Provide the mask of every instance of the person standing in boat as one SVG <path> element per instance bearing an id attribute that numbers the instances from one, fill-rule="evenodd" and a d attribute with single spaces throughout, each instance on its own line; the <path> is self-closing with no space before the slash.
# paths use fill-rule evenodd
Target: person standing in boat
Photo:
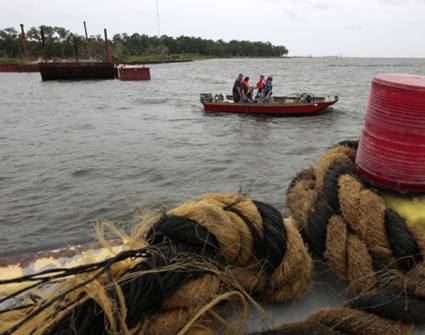
<path id="1" fill-rule="evenodd" d="M 245 95 L 248 101 L 252 101 L 252 94 L 253 88 L 251 88 L 249 84 L 249 79 L 250 79 L 247 75 L 242 82 L 243 87 Z"/>
<path id="2" fill-rule="evenodd" d="M 241 102 L 245 102 L 247 99 L 244 91 L 244 87 L 242 83 L 243 78 L 243 74 L 241 73 L 240 73 L 234 83 L 233 88 L 232 95 L 233 93 L 233 101 L 236 103 Z"/>
<path id="3" fill-rule="evenodd" d="M 267 79 L 266 84 L 265 82 L 264 90 L 263 94 L 266 99 L 269 98 L 272 94 L 272 87 L 273 89 L 272 81 L 273 79 L 270 75 Z"/>
<path id="4" fill-rule="evenodd" d="M 261 103 L 268 99 L 272 94 L 272 87 L 273 89 L 272 81 L 273 79 L 270 75 L 266 80 L 264 88 L 260 97 L 258 101 L 258 103 Z"/>
<path id="5" fill-rule="evenodd" d="M 255 98 L 258 99 L 261 97 L 266 82 L 264 78 L 265 78 L 264 75 L 260 75 L 260 78 L 256 85 L 257 93 Z"/>

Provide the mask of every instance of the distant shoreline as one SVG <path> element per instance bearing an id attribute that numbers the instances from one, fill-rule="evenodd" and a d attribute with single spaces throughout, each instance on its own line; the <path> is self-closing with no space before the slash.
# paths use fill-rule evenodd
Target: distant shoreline
<path id="1" fill-rule="evenodd" d="M 145 55 L 147 56 L 134 57 L 121 59 L 116 57 L 113 62 L 114 64 L 137 65 L 151 65 L 160 64 L 183 63 L 198 61 L 211 60 L 241 59 L 278 59 L 282 60 L 289 59 L 337 59 L 341 60 L 354 59 L 410 59 L 425 60 L 425 57 L 365 57 L 343 56 L 282 56 L 278 57 L 274 56 L 266 57 L 218 57 L 198 56 L 178 55 L 168 58 L 168 56 L 156 55 Z M 27 64 L 21 59 L 0 58 L 0 64 L 34 65 L 39 63 L 32 59 L 31 63 Z M 71 59 L 52 59 L 53 62 L 74 61 Z"/>
<path id="2" fill-rule="evenodd" d="M 142 62 L 140 61 L 126 62 L 120 63 L 116 63 L 116 64 L 135 65 L 141 65 L 160 64 L 177 63 L 181 63 L 192 62 L 196 60 L 197 59 L 187 59 L 183 60 L 154 60 Z"/>

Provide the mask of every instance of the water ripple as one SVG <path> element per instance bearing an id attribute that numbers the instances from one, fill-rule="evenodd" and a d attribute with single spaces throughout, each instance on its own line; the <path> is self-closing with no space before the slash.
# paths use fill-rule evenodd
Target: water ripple
<path id="1" fill-rule="evenodd" d="M 377 72 L 395 72 L 418 73 L 422 59 L 378 59 L 313 58 L 309 59 L 269 59 L 265 62 L 253 59 L 209 60 L 184 64 L 153 65 L 151 82 L 124 82 L 111 80 L 94 82 L 41 82 L 39 73 L 25 74 L 0 73 L 1 108 L 0 119 L 0 185 L 2 200 L 0 204 L 0 251 L 47 245 L 52 241 L 63 243 L 91 237 L 95 220 L 107 218 L 119 223 L 131 222 L 139 208 L 173 206 L 211 191 L 226 192 L 246 192 L 254 198 L 268 202 L 282 208 L 286 187 L 295 173 L 316 160 L 322 152 L 335 143 L 345 139 L 356 139 L 360 133 L 371 79 Z M 282 118 L 218 113 L 205 115 L 199 102 L 199 92 L 230 92 L 235 76 L 240 72 L 246 73 L 255 81 L 260 73 L 274 75 L 274 94 L 283 95 L 301 91 L 337 95 L 342 98 L 329 113 L 307 118 Z"/>

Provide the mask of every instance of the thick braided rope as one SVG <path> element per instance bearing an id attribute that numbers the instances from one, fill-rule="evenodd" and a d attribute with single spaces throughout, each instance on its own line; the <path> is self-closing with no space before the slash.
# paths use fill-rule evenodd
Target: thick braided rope
<path id="1" fill-rule="evenodd" d="M 0 314 L 0 334 L 136 334 L 213 334 L 218 326 L 223 327 L 223 317 L 214 309 L 215 305 L 228 300 L 245 303 L 252 299 L 271 302 L 283 302 L 301 295 L 308 287 L 311 280 L 312 260 L 297 229 L 291 220 L 284 221 L 280 213 L 269 205 L 251 200 L 238 194 L 209 194 L 198 201 L 190 202 L 169 211 L 152 225 L 146 234 L 143 254 L 126 258 L 119 253 L 117 262 L 106 262 L 93 280 L 93 272 L 77 274 L 56 285 L 55 292 L 40 295 L 44 298 L 23 309 L 14 309 Z"/>
<path id="2" fill-rule="evenodd" d="M 362 183 L 355 174 L 354 163 L 357 146 L 356 142 L 345 142 L 332 148 L 322 156 L 314 167 L 303 171 L 296 176 L 288 188 L 287 203 L 295 221 L 309 245 L 311 251 L 315 258 L 326 262 L 335 274 L 348 283 L 350 289 L 360 295 L 348 303 L 344 309 L 324 310 L 310 317 L 306 323 L 284 326 L 278 331 L 264 334 L 292 334 L 291 326 L 301 331 L 304 325 L 313 324 L 317 326 L 317 334 L 340 334 L 401 334 L 410 332 L 409 324 L 423 325 L 425 321 L 425 272 L 423 259 L 425 254 L 425 233 L 419 228 L 413 225 L 409 226 L 400 215 L 386 206 L 384 201 L 377 192 Z M 329 324 L 328 320 L 334 320 L 333 324 Z"/>
<path id="3" fill-rule="evenodd" d="M 401 322 L 389 321 L 372 314 L 350 308 L 342 308 L 324 309 L 312 315 L 304 321 L 288 323 L 281 326 L 273 330 L 250 335 L 341 335 L 401 335 L 410 333 L 413 328 L 409 325 Z"/>

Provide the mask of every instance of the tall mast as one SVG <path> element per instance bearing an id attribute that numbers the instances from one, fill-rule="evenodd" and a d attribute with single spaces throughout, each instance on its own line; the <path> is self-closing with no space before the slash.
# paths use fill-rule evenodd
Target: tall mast
<path id="1" fill-rule="evenodd" d="M 160 25 L 159 10 L 159 4 L 158 0 L 156 0 L 156 4 L 157 20 L 157 29 L 158 37 L 162 36 L 160 34 Z"/>

